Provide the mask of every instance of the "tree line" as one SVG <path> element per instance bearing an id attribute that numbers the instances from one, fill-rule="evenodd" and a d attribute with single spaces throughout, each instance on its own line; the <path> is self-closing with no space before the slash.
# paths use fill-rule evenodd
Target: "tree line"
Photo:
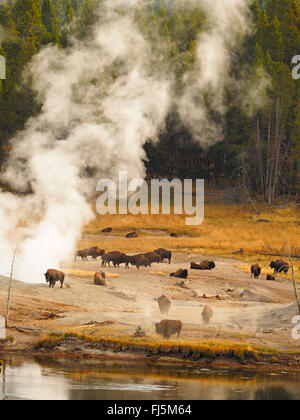
<path id="1" fill-rule="evenodd" d="M 222 127 L 223 140 L 205 148 L 195 141 L 191 132 L 181 119 L 175 107 L 170 111 L 164 129 L 159 136 L 159 141 L 154 143 L 149 139 L 145 146 L 147 158 L 145 165 L 149 177 L 204 178 L 211 187 L 232 187 L 241 192 L 236 196 L 250 199 L 259 198 L 271 205 L 282 199 L 297 199 L 300 195 L 300 81 L 292 78 L 292 58 L 300 53 L 300 5 L 298 0 L 253 0 L 251 10 L 254 30 L 246 36 L 236 52 L 230 71 L 236 80 L 248 80 L 248 87 L 266 83 L 264 104 L 249 111 L 253 104 L 244 105 L 242 93 L 237 94 L 235 86 L 226 86 L 226 100 L 227 108 Z M 0 82 L 0 165 L 4 164 L 9 152 L 9 141 L 17 131 L 22 130 L 28 118 L 37 115 L 40 110 L 30 86 L 30 81 L 24 83 L 23 71 L 34 55 L 47 44 L 56 44 L 60 48 L 67 48 L 71 35 L 83 39 L 89 35 L 90 27 L 99 18 L 96 14 L 96 0 L 8 0 L 0 6 L 1 47 L 0 54 L 5 57 L 7 65 L 7 79 Z M 175 74 L 178 92 L 183 86 L 184 75 L 195 66 L 197 39 L 206 26 L 206 16 L 201 7 L 171 7 L 169 2 L 157 1 L 135 11 L 135 18 L 141 30 L 152 45 L 153 51 L 165 55 L 167 63 Z M 258 100 L 253 96 L 252 101 Z"/>

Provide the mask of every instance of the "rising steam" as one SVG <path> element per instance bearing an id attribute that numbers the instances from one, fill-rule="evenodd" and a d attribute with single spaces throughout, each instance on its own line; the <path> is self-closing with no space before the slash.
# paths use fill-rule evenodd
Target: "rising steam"
<path id="1" fill-rule="evenodd" d="M 97 181 L 104 177 L 116 178 L 120 170 L 127 170 L 129 178 L 145 176 L 143 146 L 147 140 L 156 138 L 171 108 L 176 104 L 182 117 L 202 145 L 222 140 L 220 126 L 211 120 L 204 105 L 207 93 L 211 109 L 223 116 L 225 111 L 224 92 L 231 60 L 230 53 L 248 29 L 248 0 L 223 0 L 190 2 L 204 6 L 208 19 L 208 30 L 199 36 L 197 50 L 197 63 L 194 70 L 186 76 L 185 90 L 180 99 L 174 91 L 172 72 L 164 73 L 153 58 L 151 46 L 139 30 L 130 13 L 125 16 L 116 12 L 115 7 L 123 2 L 114 0 L 101 8 L 101 21 L 94 26 L 92 36 L 86 41 L 73 40 L 72 45 L 64 51 L 52 45 L 45 47 L 33 58 L 26 75 L 30 80 L 42 107 L 39 116 L 28 121 L 26 128 L 13 139 L 11 155 L 2 179 L 14 189 L 15 193 L 0 192 L 0 251 L 1 255 L 0 274 L 8 275 L 14 248 L 18 245 L 16 277 L 25 282 L 44 282 L 42 273 L 49 268 L 59 268 L 63 262 L 73 259 L 76 243 L 80 238 L 83 226 L 93 218 L 90 201 L 95 192 Z M 131 0 L 127 5 L 133 7 L 144 2 Z"/>

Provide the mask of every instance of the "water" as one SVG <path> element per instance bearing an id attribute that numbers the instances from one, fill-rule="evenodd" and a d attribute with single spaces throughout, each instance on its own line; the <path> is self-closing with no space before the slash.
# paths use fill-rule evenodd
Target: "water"
<path id="1" fill-rule="evenodd" d="M 65 360 L 59 360 L 4 356 L 5 367 L 0 375 L 0 400 L 114 400 L 263 400 L 300 400 L 300 374 L 282 372 L 274 374 L 249 371 L 241 371 L 221 369 L 185 368 L 180 367 L 176 368 L 163 367 L 141 364 L 90 362 L 80 362 Z"/>

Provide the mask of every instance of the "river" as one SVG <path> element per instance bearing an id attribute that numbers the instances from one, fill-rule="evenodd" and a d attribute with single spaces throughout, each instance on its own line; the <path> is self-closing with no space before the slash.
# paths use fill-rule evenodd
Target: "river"
<path id="1" fill-rule="evenodd" d="M 181 367 L 152 366 L 147 364 L 115 363 L 89 361 L 81 362 L 66 360 L 57 360 L 46 358 L 32 358 L 11 356 L 3 357 L 5 366 L 0 374 L 0 400 L 169 400 L 294 400 L 300 399 L 300 374 L 288 372 L 271 373 L 240 370 Z"/>

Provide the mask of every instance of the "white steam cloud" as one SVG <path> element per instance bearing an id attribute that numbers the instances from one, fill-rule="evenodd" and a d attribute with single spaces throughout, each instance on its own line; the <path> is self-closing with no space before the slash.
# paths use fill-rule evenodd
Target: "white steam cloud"
<path id="1" fill-rule="evenodd" d="M 231 82 L 230 67 L 234 50 L 238 47 L 239 43 L 251 28 L 251 22 L 249 14 L 249 0 L 203 0 L 201 4 L 206 13 L 208 21 L 208 29 L 199 35 L 197 43 L 197 62 L 194 69 L 185 76 L 185 91 L 178 101 L 178 108 L 181 116 L 197 140 L 204 146 L 208 146 L 222 140 L 222 118 L 226 112 L 225 95 L 225 88 Z M 219 118 L 219 122 L 210 115 L 208 109 L 212 111 L 215 117 Z"/>
<path id="2" fill-rule="evenodd" d="M 162 77 L 156 78 L 151 62 L 150 48 L 131 19 L 107 10 L 106 17 L 94 29 L 94 35 L 88 43 L 78 42 L 65 51 L 51 45 L 34 57 L 29 72 L 42 107 L 42 111 L 39 116 L 30 120 L 25 130 L 12 140 L 13 147 L 4 180 L 20 193 L 26 193 L 30 187 L 32 194 L 19 195 L 1 192 L 0 197 L 0 216 L 1 222 L 0 235 L 1 257 L 0 272 L 7 275 L 15 246 L 19 244 L 16 270 L 17 278 L 27 282 L 44 282 L 43 274 L 49 267 L 56 268 L 74 256 L 76 241 L 80 238 L 83 227 L 93 216 L 88 200 L 95 192 L 97 180 L 105 176 L 116 177 L 120 170 L 127 169 L 129 178 L 145 176 L 142 161 L 144 157 L 143 144 L 150 138 L 154 138 L 166 118 L 170 100 L 170 82 Z M 88 170 L 92 173 L 94 180 L 84 176 Z M 118 78 L 113 76 L 117 70 Z"/>
<path id="3" fill-rule="evenodd" d="M 12 151 L 3 179 L 18 193 L 0 192 L 0 274 L 8 275 L 14 249 L 18 245 L 16 277 L 24 282 L 44 282 L 43 273 L 49 268 L 59 268 L 65 262 L 73 259 L 76 243 L 80 239 L 83 227 L 93 216 L 89 200 L 95 193 L 97 181 L 104 177 L 116 178 L 120 170 L 127 170 L 129 178 L 145 176 L 143 146 L 148 139 L 155 139 L 171 108 L 177 105 L 181 116 L 196 137 L 204 146 L 223 139 L 220 126 L 211 120 L 204 105 L 208 92 L 211 109 L 221 115 L 225 112 L 224 91 L 230 77 L 229 72 L 232 51 L 249 28 L 247 0 L 206 0 L 190 2 L 204 7 L 208 18 L 208 29 L 198 38 L 196 67 L 186 76 L 184 93 L 179 99 L 173 85 L 174 75 L 165 73 L 154 64 L 151 47 L 139 30 L 130 14 L 122 15 L 115 12 L 115 7 L 125 2 L 116 0 L 105 3 L 106 11 L 102 3 L 101 22 L 95 25 L 92 36 L 86 41 L 75 41 L 66 51 L 53 46 L 47 46 L 34 57 L 27 71 L 42 107 L 40 115 L 29 120 L 24 131 L 12 139 Z M 126 6 L 138 6 L 144 2 L 131 0 Z"/>

